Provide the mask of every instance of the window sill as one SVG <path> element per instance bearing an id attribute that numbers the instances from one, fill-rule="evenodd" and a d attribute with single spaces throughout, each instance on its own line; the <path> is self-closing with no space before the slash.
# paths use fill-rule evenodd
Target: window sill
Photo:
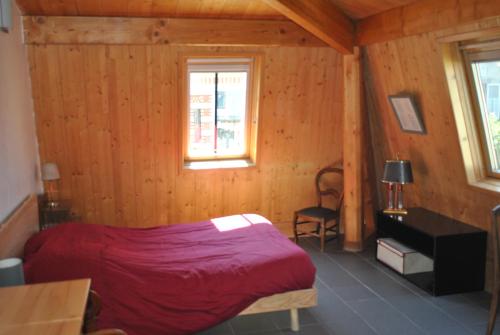
<path id="1" fill-rule="evenodd" d="M 184 169 L 193 170 L 199 170 L 220 169 L 246 168 L 255 167 L 255 163 L 250 159 L 232 159 L 230 160 L 227 159 L 223 160 L 217 160 L 195 161 L 184 161 Z"/>
<path id="2" fill-rule="evenodd" d="M 470 185 L 483 191 L 487 191 L 488 192 L 493 193 L 496 195 L 500 194 L 500 180 L 492 178 L 485 178 L 480 180 L 469 182 Z"/>

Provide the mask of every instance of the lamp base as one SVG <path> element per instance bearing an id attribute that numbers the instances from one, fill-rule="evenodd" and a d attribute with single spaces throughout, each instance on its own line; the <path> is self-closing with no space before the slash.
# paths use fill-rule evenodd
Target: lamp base
<path id="1" fill-rule="evenodd" d="M 383 212 L 384 214 L 393 215 L 406 215 L 408 214 L 408 210 L 403 208 L 397 209 L 391 209 L 387 208 L 389 209 L 384 209 Z"/>
<path id="2" fill-rule="evenodd" d="M 56 201 L 48 201 L 47 203 L 47 207 L 51 208 L 55 208 L 59 206 L 59 203 Z"/>

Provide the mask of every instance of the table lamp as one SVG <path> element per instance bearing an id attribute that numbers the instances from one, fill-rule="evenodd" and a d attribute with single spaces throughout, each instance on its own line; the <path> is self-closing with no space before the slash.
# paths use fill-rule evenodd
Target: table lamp
<path id="1" fill-rule="evenodd" d="M 48 201 L 47 205 L 51 207 L 57 207 L 58 203 L 55 195 L 57 192 L 57 182 L 60 178 L 59 170 L 58 169 L 57 164 L 53 163 L 44 163 L 42 166 L 42 180 L 47 183 L 47 195 Z"/>
<path id="2" fill-rule="evenodd" d="M 388 160 L 385 162 L 384 171 L 382 182 L 387 184 L 387 208 L 383 212 L 387 214 L 402 215 L 406 215 L 408 211 L 404 208 L 403 197 L 403 185 L 408 184 L 413 182 L 412 170 L 410 161 L 396 159 L 398 160 Z"/>
<path id="3" fill-rule="evenodd" d="M 6 259 L 0 260 L 0 287 L 23 285 L 24 283 L 24 275 L 22 263 L 22 260 L 18 258 L 8 258 Z"/>

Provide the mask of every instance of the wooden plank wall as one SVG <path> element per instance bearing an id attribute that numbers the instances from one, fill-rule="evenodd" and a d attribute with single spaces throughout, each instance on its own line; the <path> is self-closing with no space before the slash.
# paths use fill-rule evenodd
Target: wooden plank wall
<path id="1" fill-rule="evenodd" d="M 366 80 L 369 112 L 371 125 L 372 144 L 377 172 L 377 180 L 381 180 L 384 159 L 394 158 L 398 152 L 401 158 L 411 160 L 414 174 L 414 183 L 405 187 L 407 205 L 412 206 L 421 206 L 441 213 L 475 226 L 488 230 L 490 226 L 490 211 L 494 205 L 500 203 L 500 194 L 481 190 L 468 185 L 463 164 L 455 122 L 446 80 L 438 37 L 447 34 L 441 31 L 427 33 L 370 45 L 365 48 L 366 56 Z M 402 92 L 409 92 L 416 96 L 428 134 L 418 135 L 402 132 L 388 101 L 388 95 L 396 94 Z M 456 28 L 456 32 L 474 31 L 484 27 L 500 26 L 500 20 L 493 19 L 482 23 Z M 382 183 L 378 182 L 379 194 L 383 195 Z M 379 207 L 383 207 L 384 196 L 380 196 Z"/>
<path id="2" fill-rule="evenodd" d="M 61 171 L 60 189 L 63 197 L 73 199 L 74 209 L 85 221 L 131 227 L 143 227 L 201 220 L 219 216 L 245 212 L 255 212 L 266 216 L 276 223 L 290 222 L 294 210 L 314 203 L 313 177 L 320 167 L 340 160 L 342 155 L 342 57 L 330 48 L 226 48 L 158 46 L 82 45 L 29 45 L 29 53 L 41 162 L 56 161 Z M 205 52 L 261 52 L 264 56 L 264 70 L 260 116 L 258 164 L 257 168 L 202 171 L 178 170 L 180 138 L 178 121 L 181 113 L 178 107 L 178 53 Z M 289 232 L 287 223 L 282 230 Z"/>

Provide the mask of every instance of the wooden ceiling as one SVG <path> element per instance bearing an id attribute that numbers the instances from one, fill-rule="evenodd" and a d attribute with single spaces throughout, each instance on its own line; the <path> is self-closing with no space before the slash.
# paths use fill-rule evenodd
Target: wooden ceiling
<path id="1" fill-rule="evenodd" d="M 201 17 L 206 18 L 267 19 L 285 20 L 286 18 L 261 0 L 16 0 L 24 15 L 91 16 L 113 16 L 136 17 L 181 17 L 190 18 Z M 416 0 L 329 0 L 353 19 L 358 19 L 373 15 L 386 10 L 411 3 Z"/>
<path id="2" fill-rule="evenodd" d="M 397 7 L 403 6 L 416 1 L 417 0 L 329 0 L 342 10 L 345 14 L 354 19 L 360 19 Z"/>
<path id="3" fill-rule="evenodd" d="M 112 16 L 135 17 L 163 17 L 202 18 L 269 19 L 285 19 L 285 17 L 260 0 L 206 0 L 16 0 L 23 14 L 30 15 L 87 16 Z"/>

